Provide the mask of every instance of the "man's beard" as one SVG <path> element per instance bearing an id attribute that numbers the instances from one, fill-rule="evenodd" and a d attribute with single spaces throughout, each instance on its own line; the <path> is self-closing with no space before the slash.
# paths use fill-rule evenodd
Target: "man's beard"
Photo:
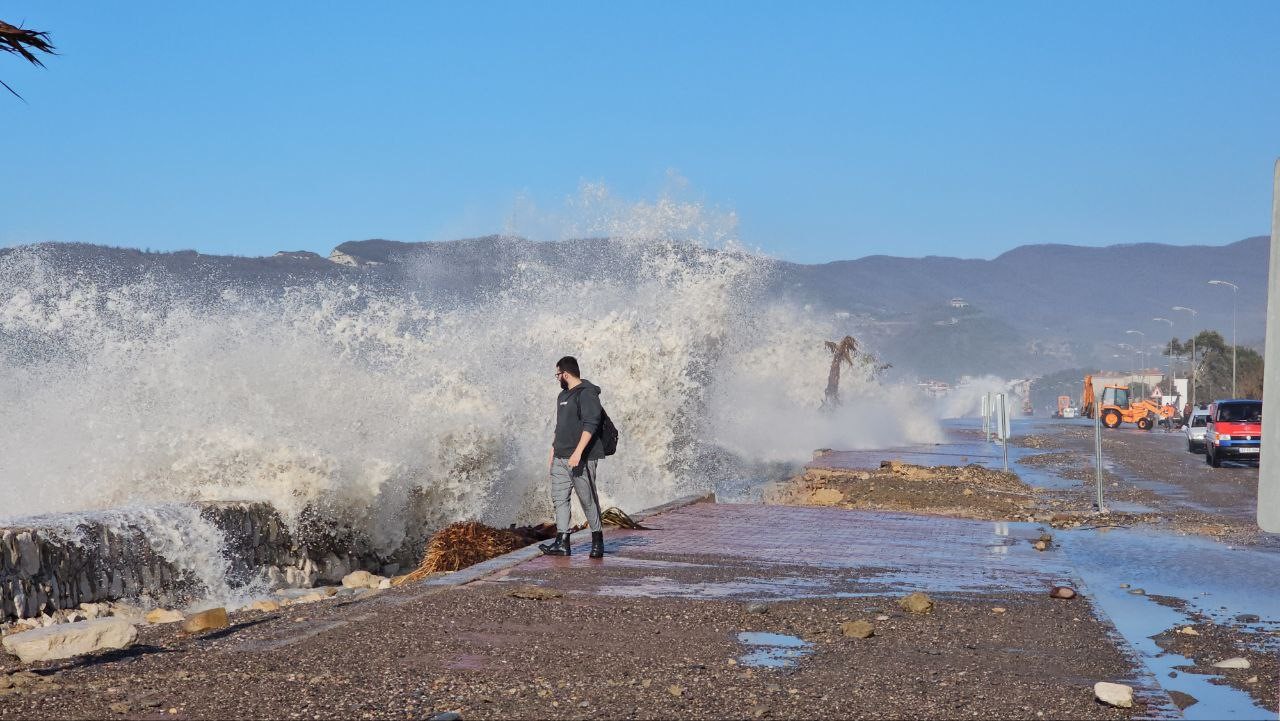
<path id="1" fill-rule="evenodd" d="M 568 390 L 568 385 L 567 381 L 562 378 L 559 382 L 560 386 L 563 390 Z"/>

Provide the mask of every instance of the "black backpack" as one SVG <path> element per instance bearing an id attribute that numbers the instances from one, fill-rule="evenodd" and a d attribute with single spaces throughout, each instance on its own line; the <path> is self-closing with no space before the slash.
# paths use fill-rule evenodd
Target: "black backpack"
<path id="1" fill-rule="evenodd" d="M 609 416 L 602 408 L 602 419 L 600 435 L 600 441 L 603 452 L 606 457 L 616 453 L 619 436 L 619 432 Z"/>

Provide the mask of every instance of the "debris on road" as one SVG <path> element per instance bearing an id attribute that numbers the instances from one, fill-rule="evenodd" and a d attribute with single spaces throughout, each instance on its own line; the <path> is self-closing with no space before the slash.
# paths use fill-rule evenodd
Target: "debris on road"
<path id="1" fill-rule="evenodd" d="M 1133 708 L 1133 690 L 1129 685 L 1107 682 L 1097 682 L 1094 686 L 1095 697 L 1103 703 L 1118 708 Z"/>
<path id="2" fill-rule="evenodd" d="M 766 488 L 765 503 L 778 505 L 835 506 L 846 508 L 936 513 L 955 517 L 991 520 L 1026 520 L 1035 508 L 1035 494 L 1015 473 L 991 469 L 977 464 L 962 466 L 922 466 L 896 461 L 884 461 L 880 468 L 873 471 L 821 468 L 808 468 L 804 474 Z"/>
<path id="3" fill-rule="evenodd" d="M 515 598 L 535 600 L 545 600 L 562 597 L 563 594 L 559 591 L 549 588 L 533 585 L 525 585 L 512 590 L 508 595 Z"/>

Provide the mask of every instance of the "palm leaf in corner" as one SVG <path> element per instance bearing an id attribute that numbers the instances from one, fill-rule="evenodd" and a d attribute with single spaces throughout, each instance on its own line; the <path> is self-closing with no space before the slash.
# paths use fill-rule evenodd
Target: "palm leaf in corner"
<path id="1" fill-rule="evenodd" d="M 48 33 L 14 26 L 0 20 L 0 51 L 18 54 L 34 65 L 45 67 L 35 52 L 50 54 L 55 54 L 55 47 L 49 42 Z M 19 94 L 0 79 L 0 85 L 17 97 L 22 98 Z"/>

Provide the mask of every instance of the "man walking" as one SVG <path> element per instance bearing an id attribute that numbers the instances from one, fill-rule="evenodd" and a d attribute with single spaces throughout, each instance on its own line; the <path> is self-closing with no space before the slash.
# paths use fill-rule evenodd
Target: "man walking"
<path id="1" fill-rule="evenodd" d="M 562 389 L 557 399 L 556 424 L 549 462 L 551 492 L 556 514 L 557 536 L 553 543 L 540 544 L 539 548 L 547 555 L 570 555 L 570 494 L 575 490 L 586 515 L 592 537 L 590 558 L 602 558 L 604 554 L 600 512 L 596 489 L 596 462 L 605 455 L 603 444 L 598 442 L 603 420 L 603 410 L 599 399 L 600 388 L 582 378 L 577 359 L 568 355 L 557 362 L 555 376 Z"/>

